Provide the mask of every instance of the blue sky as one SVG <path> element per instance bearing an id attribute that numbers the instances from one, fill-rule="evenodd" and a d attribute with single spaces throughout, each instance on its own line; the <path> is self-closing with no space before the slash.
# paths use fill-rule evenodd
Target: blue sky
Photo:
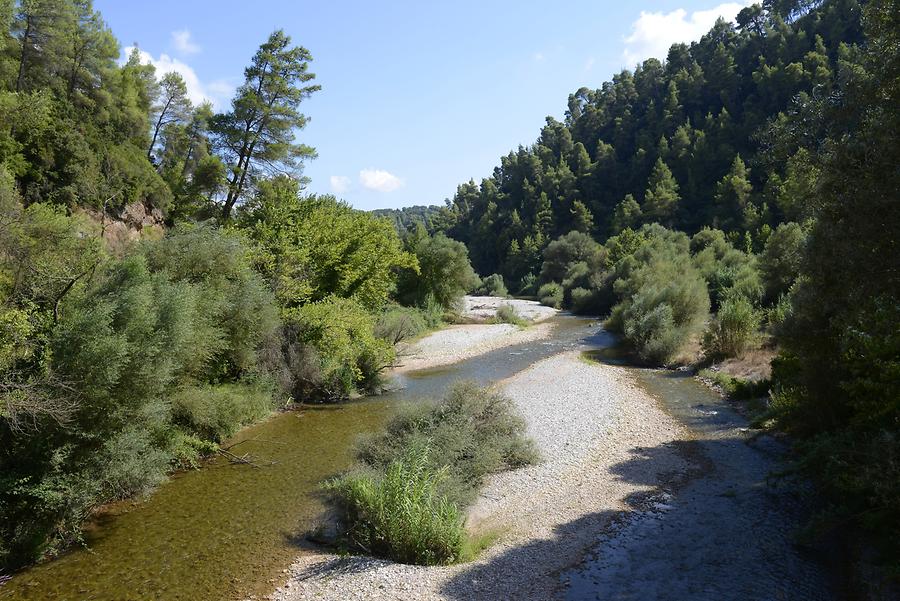
<path id="1" fill-rule="evenodd" d="M 172 0 L 150 2 L 94 1 L 124 48 L 136 44 L 159 71 L 177 70 L 185 76 L 194 99 L 208 98 L 225 110 L 250 58 L 271 31 L 280 27 L 313 54 L 312 69 L 323 89 L 302 105 L 311 122 L 298 138 L 316 148 L 320 157 L 306 165 L 305 174 L 313 179 L 309 191 L 335 194 L 362 209 L 442 203 L 462 181 L 489 176 L 503 153 L 534 141 L 547 115 L 562 118 L 568 94 L 583 86 L 598 87 L 614 73 L 651 55 L 663 58 L 669 43 L 700 38 L 719 14 L 732 19 L 745 0 L 668 0 L 657 2 L 608 2 L 577 0 L 561 3 L 531 1 L 373 2 L 335 0 L 331 2 Z"/>

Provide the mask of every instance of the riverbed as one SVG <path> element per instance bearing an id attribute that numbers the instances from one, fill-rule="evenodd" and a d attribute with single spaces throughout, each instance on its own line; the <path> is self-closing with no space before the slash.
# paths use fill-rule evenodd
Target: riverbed
<path id="1" fill-rule="evenodd" d="M 176 476 L 146 501 L 121 504 L 99 518 L 87 532 L 87 546 L 20 574 L 0 589 L 0 599 L 128 600 L 149 599 L 212 601 L 269 597 L 287 601 L 306 599 L 722 599 L 833 599 L 832 585 L 818 558 L 795 545 L 794 536 L 803 508 L 788 486 L 780 490 L 767 476 L 779 468 L 784 449 L 775 440 L 752 437 L 742 417 L 717 395 L 684 374 L 628 367 L 607 352 L 616 342 L 592 320 L 563 315 L 551 318 L 547 337 L 495 349 L 452 365 L 396 374 L 395 391 L 378 398 L 281 414 L 242 432 L 233 442 L 241 453 L 250 453 L 259 467 L 215 461 L 210 466 Z M 436 398 L 457 378 L 501 385 L 522 411 L 545 458 L 541 464 L 493 476 L 469 515 L 470 528 L 502 531 L 501 539 L 470 565 L 424 568 L 371 559 L 333 556 L 304 544 L 302 535 L 320 523 L 323 507 L 317 484 L 349 466 L 353 442 L 360 433 L 378 429 L 397 404 Z"/>

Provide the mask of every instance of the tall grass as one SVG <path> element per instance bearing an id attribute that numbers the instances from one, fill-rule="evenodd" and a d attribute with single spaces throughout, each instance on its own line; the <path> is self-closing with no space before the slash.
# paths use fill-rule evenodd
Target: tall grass
<path id="1" fill-rule="evenodd" d="M 404 456 L 390 462 L 383 474 L 354 474 L 326 483 L 326 490 L 334 493 L 343 511 L 344 536 L 350 544 L 372 554 L 391 558 L 402 563 L 429 565 L 449 564 L 462 558 L 467 538 L 462 514 L 458 507 L 445 496 L 438 493 L 439 484 L 447 478 L 448 468 L 433 469 L 429 456 L 429 448 L 425 447 L 409 449 Z"/>

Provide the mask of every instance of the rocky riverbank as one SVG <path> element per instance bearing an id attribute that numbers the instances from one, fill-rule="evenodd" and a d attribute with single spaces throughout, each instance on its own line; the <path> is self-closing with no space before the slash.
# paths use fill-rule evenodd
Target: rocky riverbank
<path id="1" fill-rule="evenodd" d="M 680 425 L 658 408 L 655 401 L 632 383 L 625 369 L 584 362 L 576 350 L 546 359 L 500 384 L 526 417 L 530 436 L 536 441 L 544 459 L 540 464 L 492 477 L 468 516 L 471 530 L 502 532 L 500 540 L 473 563 L 446 567 L 419 567 L 360 557 L 341 557 L 325 553 L 311 553 L 301 556 L 290 568 L 288 581 L 270 597 L 277 601 L 298 601 L 302 599 L 464 599 L 491 598 L 546 599 L 554 596 L 560 583 L 557 574 L 580 558 L 614 519 L 641 502 L 662 481 L 691 467 L 678 451 L 657 458 L 651 471 L 640 459 L 644 448 L 665 447 L 686 436 Z"/>
<path id="2" fill-rule="evenodd" d="M 479 323 L 450 326 L 435 332 L 399 349 L 397 373 L 433 368 L 453 364 L 501 348 L 548 338 L 554 325 L 545 321 L 557 314 L 557 310 L 532 301 L 494 297 L 465 296 L 463 300 L 462 318 L 486 322 L 496 316 L 497 309 L 503 305 L 511 305 L 520 316 L 534 324 L 525 328 L 505 323 Z"/>

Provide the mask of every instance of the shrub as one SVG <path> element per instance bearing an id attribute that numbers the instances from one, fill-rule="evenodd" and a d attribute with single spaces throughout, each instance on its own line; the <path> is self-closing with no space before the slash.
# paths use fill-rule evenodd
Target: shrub
<path id="1" fill-rule="evenodd" d="M 309 304 L 287 312 L 286 319 L 298 327 L 290 332 L 297 335 L 298 341 L 313 348 L 317 357 L 318 372 L 314 381 L 298 381 L 292 386 L 296 392 L 305 397 L 338 399 L 347 397 L 355 391 L 374 391 L 380 384 L 380 373 L 392 364 L 395 352 L 389 343 L 375 336 L 374 329 L 374 318 L 361 306 L 351 299 L 331 298 L 326 300 Z"/>
<path id="2" fill-rule="evenodd" d="M 519 284 L 519 289 L 518 294 L 523 295 L 531 295 L 536 294 L 538 278 L 534 273 L 529 273 L 523 276 Z"/>
<path id="3" fill-rule="evenodd" d="M 328 482 L 325 487 L 334 497 L 342 513 L 341 521 L 346 542 L 356 548 L 403 563 L 429 565 L 448 564 L 460 559 L 466 538 L 462 515 L 458 507 L 445 496 L 439 494 L 438 489 L 448 473 L 446 468 L 434 469 L 428 447 L 409 449 L 402 457 L 391 460 L 382 474 L 352 474 Z"/>
<path id="4" fill-rule="evenodd" d="M 357 451 L 357 458 L 372 469 L 383 470 L 392 462 L 403 457 L 409 449 L 427 446 L 431 451 L 428 456 L 432 470 L 447 466 L 447 478 L 439 485 L 440 492 L 458 504 L 466 504 L 471 500 L 487 474 L 532 463 L 538 458 L 534 446 L 525 436 L 525 422 L 516 410 L 510 399 L 493 390 L 480 387 L 470 381 L 454 384 L 440 403 L 423 403 L 406 406 L 388 422 L 383 433 L 360 441 Z"/>
<path id="5" fill-rule="evenodd" d="M 388 309 L 378 316 L 374 328 L 374 332 L 377 337 L 395 346 L 400 343 L 415 337 L 427 330 L 429 326 L 422 310 L 410 307 L 395 306 Z"/>
<path id="6" fill-rule="evenodd" d="M 605 256 L 605 249 L 595 241 L 587 234 L 575 230 L 551 242 L 543 252 L 544 260 L 541 271 L 540 278 L 541 282 L 558 282 L 563 280 L 572 264 L 582 262 L 593 269 L 601 265 Z"/>
<path id="7" fill-rule="evenodd" d="M 767 323 L 769 332 L 773 335 L 779 338 L 785 334 L 785 325 L 789 320 L 792 314 L 792 300 L 790 294 L 783 294 L 778 297 L 777 302 L 767 311 Z"/>
<path id="8" fill-rule="evenodd" d="M 709 312 L 709 298 L 704 280 L 693 265 L 687 252 L 687 238 L 682 234 L 673 233 L 658 227 L 641 228 L 649 238 L 631 255 L 623 258 L 616 266 L 617 279 L 613 287 L 620 301 L 613 309 L 608 325 L 612 329 L 620 332 L 642 360 L 657 363 L 668 363 L 701 328 Z"/>
<path id="9" fill-rule="evenodd" d="M 397 285 L 398 297 L 403 304 L 410 305 L 426 306 L 428 302 L 435 302 L 445 310 L 451 309 L 464 294 L 478 285 L 478 279 L 469 261 L 468 250 L 464 244 L 439 233 L 432 237 L 425 236 L 409 241 L 410 249 L 416 256 L 419 268 L 418 272 L 408 269 L 401 272 Z"/>
<path id="10" fill-rule="evenodd" d="M 178 391 L 172 398 L 172 410 L 173 420 L 187 432 L 196 434 L 203 440 L 220 442 L 236 433 L 240 427 L 258 421 L 270 413 L 274 407 L 271 391 L 261 385 L 224 384 L 215 386 L 206 386 L 186 387 Z"/>
<path id="11" fill-rule="evenodd" d="M 801 226 L 796 223 L 781 223 L 769 237 L 760 256 L 760 269 L 765 287 L 766 298 L 770 300 L 778 299 L 780 295 L 786 294 L 800 273 L 806 241 L 806 234 Z"/>
<path id="12" fill-rule="evenodd" d="M 564 291 L 561 285 L 555 282 L 551 282 L 541 286 L 538 291 L 538 296 L 540 300 L 541 304 L 555 308 L 560 308 L 563 301 Z"/>
<path id="13" fill-rule="evenodd" d="M 721 230 L 705 228 L 691 238 L 690 246 L 694 254 L 692 258 L 694 263 L 707 283 L 711 300 L 712 309 L 716 310 L 726 297 L 737 293 L 756 303 L 762 298 L 763 288 L 754 257 L 733 247 Z"/>
<path id="14" fill-rule="evenodd" d="M 507 297 L 509 294 L 502 276 L 498 274 L 493 274 L 483 279 L 480 285 L 475 289 L 475 293 L 481 295 L 490 296 Z"/>
<path id="15" fill-rule="evenodd" d="M 496 321 L 520 326 L 526 326 L 530 323 L 520 315 L 512 305 L 507 304 L 503 304 L 498 307 L 496 315 Z"/>
<path id="16" fill-rule="evenodd" d="M 699 372 L 699 376 L 708 380 L 719 386 L 728 397 L 739 400 L 747 400 L 761 398 L 768 394 L 771 384 L 770 379 L 750 380 L 736 377 L 722 372 L 709 369 L 704 369 Z"/>
<path id="17" fill-rule="evenodd" d="M 721 305 L 718 313 L 711 322 L 703 338 L 703 347 L 707 355 L 714 357 L 736 357 L 745 351 L 757 338 L 761 320 L 761 315 L 746 298 L 740 295 L 735 295 L 724 301 Z"/>

